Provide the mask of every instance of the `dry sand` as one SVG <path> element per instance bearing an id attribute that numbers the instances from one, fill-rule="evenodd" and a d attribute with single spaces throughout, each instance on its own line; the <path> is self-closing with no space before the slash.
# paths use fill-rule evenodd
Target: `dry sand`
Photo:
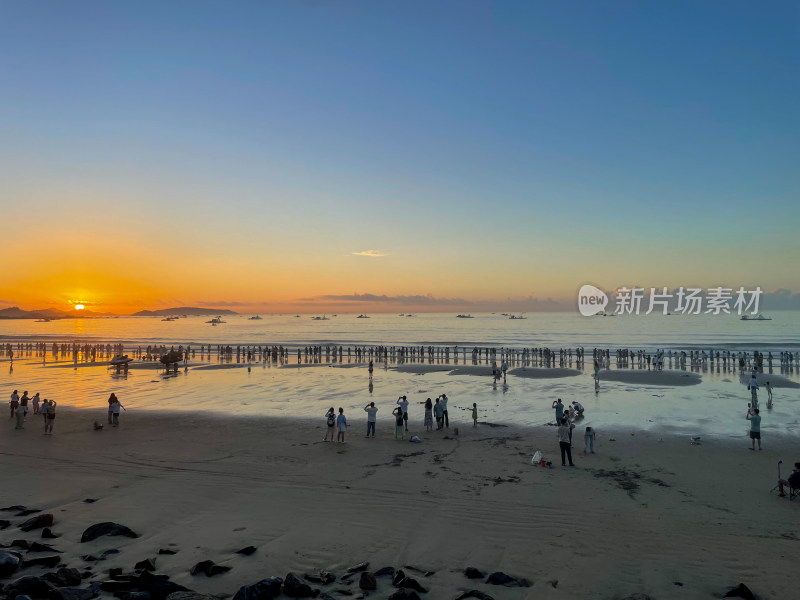
<path id="1" fill-rule="evenodd" d="M 655 432 L 599 431 L 596 455 L 583 456 L 581 429 L 575 429 L 575 468 L 561 468 L 554 428 L 471 427 L 458 415 L 460 434 L 421 431 L 422 444 L 394 441 L 392 421 L 380 414 L 377 439 L 363 439 L 365 415 L 352 414 L 347 444 L 323 443 L 323 422 L 132 411 L 122 414 L 120 428 L 91 431 L 92 420 L 105 421 L 105 411 L 89 412 L 60 407 L 53 437 L 42 437 L 39 417 L 30 416 L 25 431 L 15 431 L 8 418 L 0 437 L 4 461 L 0 506 L 19 504 L 53 513 L 58 540 L 39 540 L 39 530 L 25 534 L 16 527 L 25 519 L 0 512 L 12 525 L 0 533 L 1 542 L 23 539 L 49 542 L 62 552 L 62 564 L 91 569 L 99 581 L 112 566 L 131 570 L 137 561 L 157 557 L 156 570 L 190 589 L 213 594 L 232 594 L 241 586 L 269 576 L 330 570 L 339 575 L 350 565 L 369 560 L 371 570 L 408 565 L 436 572 L 428 578 L 412 572 L 430 592 L 425 598 L 454 598 L 458 590 L 478 588 L 499 599 L 618 598 L 640 591 L 657 598 L 713 598 L 742 581 L 763 598 L 791 598 L 796 589 L 794 569 L 799 549 L 800 503 L 791 503 L 772 494 L 778 458 L 787 466 L 799 458 L 795 439 L 766 439 L 764 452 L 750 452 L 746 438 L 708 439 L 693 447 L 687 438 L 662 438 Z M 468 566 L 530 579 L 531 588 L 502 588 L 466 579 L 461 572 Z M 140 538 L 106 537 L 80 545 L 80 534 L 93 523 L 115 520 L 140 534 Z M 188 574 L 194 563 L 208 559 L 233 569 L 213 578 Z M 555 465 L 550 469 L 530 465 L 531 454 L 540 448 Z M 121 551 L 101 562 L 87 563 L 79 557 L 112 548 Z M 358 595 L 357 585 L 336 584 L 320 588 L 340 598 L 333 590 L 348 589 Z M 385 577 L 374 597 L 387 598 L 392 591 Z M 233 553 L 248 544 L 259 549 L 250 557 Z M 158 556 L 160 547 L 178 550 L 174 556 Z M 19 575 L 46 572 L 33 566 Z"/>

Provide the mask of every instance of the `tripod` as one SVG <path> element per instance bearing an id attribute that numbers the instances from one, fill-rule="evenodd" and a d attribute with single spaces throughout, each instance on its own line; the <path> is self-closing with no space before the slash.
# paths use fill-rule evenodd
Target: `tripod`
<path id="1" fill-rule="evenodd" d="M 778 481 L 782 480 L 781 475 L 781 470 L 782 460 L 778 460 Z M 775 483 L 777 484 L 771 489 L 771 492 L 780 492 L 780 487 L 779 483 Z"/>

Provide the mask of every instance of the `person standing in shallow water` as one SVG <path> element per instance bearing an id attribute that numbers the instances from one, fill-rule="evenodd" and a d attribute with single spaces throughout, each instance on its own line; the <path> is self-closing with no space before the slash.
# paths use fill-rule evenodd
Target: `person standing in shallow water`
<path id="1" fill-rule="evenodd" d="M 370 360 L 368 365 L 369 379 L 371 380 L 373 376 L 374 365 L 372 360 Z"/>
<path id="2" fill-rule="evenodd" d="M 473 427 L 477 427 L 477 421 L 478 417 L 477 404 L 473 402 L 472 414 L 473 424 L 474 422 Z"/>
<path id="3" fill-rule="evenodd" d="M 337 418 L 337 427 L 338 431 L 337 436 L 337 441 L 344 443 L 345 441 L 345 434 L 347 426 L 347 423 L 343 408 L 341 406 L 339 409 L 339 414 Z"/>
<path id="4" fill-rule="evenodd" d="M 563 416 L 564 410 L 564 405 L 559 397 L 556 401 L 553 402 L 551 407 L 555 409 L 556 425 L 560 424 Z"/>

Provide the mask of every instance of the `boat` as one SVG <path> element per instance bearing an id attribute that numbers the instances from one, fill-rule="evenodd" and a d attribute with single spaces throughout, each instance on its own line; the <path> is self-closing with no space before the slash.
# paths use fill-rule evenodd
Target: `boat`
<path id="1" fill-rule="evenodd" d="M 258 315 L 256 315 L 251 317 L 247 320 L 262 320 L 262 318 Z"/>
<path id="2" fill-rule="evenodd" d="M 170 316 L 162 319 L 160 320 L 162 321 L 166 321 L 171 322 L 177 320 L 177 317 Z"/>
<path id="3" fill-rule="evenodd" d="M 524 314 L 522 314 L 518 316 L 514 315 L 509 315 L 509 319 L 514 320 L 518 320 L 525 319 L 527 318 L 522 315 Z"/>
<path id="4" fill-rule="evenodd" d="M 317 316 L 315 316 L 311 318 L 312 320 L 319 321 L 330 320 L 325 316 L 321 316 L 323 317 Z"/>
<path id="5" fill-rule="evenodd" d="M 49 318 L 44 318 L 40 319 L 38 319 L 34 322 L 49 322 L 52 320 Z"/>
<path id="6" fill-rule="evenodd" d="M 183 356 L 179 352 L 171 350 L 164 355 L 160 357 L 159 361 L 166 365 L 171 365 L 179 363 L 183 360 Z"/>
<path id="7" fill-rule="evenodd" d="M 409 317 L 414 317 L 414 315 L 412 314 L 407 314 L 404 316 Z"/>
<path id="8" fill-rule="evenodd" d="M 406 316 L 405 313 L 400 313 L 399 316 L 402 317 Z"/>
<path id="9" fill-rule="evenodd" d="M 469 314 L 461 314 L 457 315 L 457 318 L 473 318 L 473 316 Z"/>
<path id="10" fill-rule="evenodd" d="M 296 313 L 295 318 L 299 318 L 301 317 L 298 313 L 297 315 Z"/>
<path id="11" fill-rule="evenodd" d="M 213 325 L 219 324 L 221 323 L 225 323 L 221 316 L 218 316 L 205 323 L 210 323 Z"/>
<path id="12" fill-rule="evenodd" d="M 357 318 L 370 318 L 370 317 L 364 314 L 361 314 L 356 317 Z"/>
<path id="13" fill-rule="evenodd" d="M 750 315 L 743 315 L 740 320 L 745 321 L 761 321 L 772 320 L 772 318 L 770 317 L 765 317 L 762 313 L 758 313 L 758 315 L 754 317 Z"/>
<path id="14" fill-rule="evenodd" d="M 126 355 L 116 355 L 108 362 L 112 365 L 118 366 L 121 365 L 126 365 L 134 360 Z"/>

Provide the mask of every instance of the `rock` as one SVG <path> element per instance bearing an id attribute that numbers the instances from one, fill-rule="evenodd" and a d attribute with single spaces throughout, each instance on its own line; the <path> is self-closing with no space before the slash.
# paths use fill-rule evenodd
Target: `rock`
<path id="1" fill-rule="evenodd" d="M 29 544 L 28 548 L 28 552 L 50 552 L 63 553 L 55 548 L 48 544 L 42 544 L 34 541 Z"/>
<path id="2" fill-rule="evenodd" d="M 39 513 L 42 511 L 39 509 L 25 509 L 16 513 L 15 516 L 21 517 L 24 516 L 28 516 L 34 514 Z"/>
<path id="3" fill-rule="evenodd" d="M 327 585 L 336 581 L 336 576 L 326 571 L 321 571 L 317 574 L 305 574 L 304 577 L 306 580 L 314 583 L 323 584 Z"/>
<path id="4" fill-rule="evenodd" d="M 257 548 L 253 546 L 247 546 L 235 552 L 236 554 L 240 554 L 248 556 L 251 555 L 256 552 Z"/>
<path id="5" fill-rule="evenodd" d="M 423 593 L 427 593 L 428 590 L 423 587 L 418 581 L 410 577 L 406 577 L 395 585 L 400 588 L 411 589 Z"/>
<path id="6" fill-rule="evenodd" d="M 56 575 L 62 583 L 62 587 L 71 587 L 80 585 L 83 579 L 81 574 L 78 569 L 72 568 L 62 567 L 57 570 Z"/>
<path id="7" fill-rule="evenodd" d="M 54 534 L 51 530 L 51 529 L 47 527 L 42 530 L 42 532 L 41 537 L 45 539 L 55 539 L 59 537 L 61 536 L 58 534 Z"/>
<path id="8" fill-rule="evenodd" d="M 161 555 L 173 555 L 177 554 L 177 550 L 167 549 L 159 549 L 158 554 Z"/>
<path id="9" fill-rule="evenodd" d="M 740 583 L 739 585 L 725 593 L 723 597 L 725 598 L 732 597 L 736 597 L 743 598 L 747 600 L 755 600 L 755 597 L 751 590 L 744 584 Z"/>
<path id="10" fill-rule="evenodd" d="M 37 599 L 41 598 L 45 599 L 48 598 L 51 592 L 57 588 L 54 585 L 38 577 L 32 576 L 27 576 L 18 579 L 11 583 L 4 589 L 4 593 L 11 598 L 21 595 L 27 595 Z"/>
<path id="11" fill-rule="evenodd" d="M 93 503 L 97 501 L 97 499 L 89 498 L 87 498 L 82 501 L 85 503 L 89 503 L 89 504 Z"/>
<path id="12" fill-rule="evenodd" d="M 151 600 L 151 596 L 149 592 L 134 591 L 120 594 L 120 600 Z M 181 592 L 175 592 L 178 593 L 183 593 Z"/>
<path id="13" fill-rule="evenodd" d="M 101 560 L 103 560 L 94 555 L 88 554 L 87 555 L 83 555 L 82 554 L 81 559 L 87 562 L 95 562 Z"/>
<path id="14" fill-rule="evenodd" d="M 27 550 L 29 547 L 29 543 L 25 540 L 14 540 L 10 543 L 9 547 L 13 547 L 22 549 Z"/>
<path id="15" fill-rule="evenodd" d="M 124 536 L 134 538 L 140 537 L 127 527 L 113 522 L 101 522 L 93 525 L 86 529 L 82 535 L 81 539 L 81 543 L 93 540 L 104 535 L 115 536 Z"/>
<path id="16" fill-rule="evenodd" d="M 150 593 L 152 600 L 165 600 L 167 596 L 175 592 L 184 591 L 192 591 L 182 586 L 170 581 L 166 575 L 155 575 L 147 571 L 143 571 L 139 580 L 139 587 L 141 591 L 146 591 Z"/>
<path id="17" fill-rule="evenodd" d="M 205 560 L 194 565 L 190 571 L 190 575 L 196 575 L 203 572 L 208 578 L 228 571 L 232 568 L 215 564 L 212 560 Z"/>
<path id="18" fill-rule="evenodd" d="M 346 569 L 346 573 L 353 573 L 365 571 L 369 566 L 369 562 L 363 562 L 359 564 Z"/>
<path id="19" fill-rule="evenodd" d="M 52 591 L 49 597 L 49 600 L 90 600 L 98 595 L 93 589 L 85 589 L 65 587 Z"/>
<path id="20" fill-rule="evenodd" d="M 110 579 L 101 582 L 100 586 L 100 590 L 114 593 L 119 592 L 125 592 L 133 590 L 137 587 L 137 582 L 133 581 L 125 580 Z"/>
<path id="21" fill-rule="evenodd" d="M 368 572 L 361 572 L 359 583 L 359 589 L 365 590 L 372 591 L 377 589 L 377 584 L 376 577 L 372 574 Z"/>
<path id="22" fill-rule="evenodd" d="M 403 580 L 406 576 L 403 570 L 399 569 L 395 572 L 392 582 L 392 585 L 397 586 L 399 582 Z"/>
<path id="23" fill-rule="evenodd" d="M 431 571 L 408 565 L 405 565 L 404 568 L 411 571 L 421 574 L 425 577 L 429 577 L 435 574 L 435 571 Z"/>
<path id="24" fill-rule="evenodd" d="M 0 578 L 7 578 L 17 571 L 21 562 L 21 557 L 19 554 L 0 550 Z"/>
<path id="25" fill-rule="evenodd" d="M 467 567 L 464 572 L 465 576 L 470 579 L 475 579 L 482 578 L 485 576 L 482 572 L 477 569 L 473 567 Z"/>
<path id="26" fill-rule="evenodd" d="M 651 600 L 650 596 L 646 594 L 642 593 L 635 593 L 633 594 L 628 596 L 623 599 L 624 600 Z"/>
<path id="27" fill-rule="evenodd" d="M 7 507 L 3 508 L 0 508 L 0 511 L 7 512 L 17 512 L 26 510 L 28 509 L 24 506 L 20 505 L 16 505 Z"/>
<path id="28" fill-rule="evenodd" d="M 169 595 L 166 600 L 216 600 L 218 599 L 214 596 L 193 592 L 176 592 Z"/>
<path id="29" fill-rule="evenodd" d="M 50 556 L 46 556 L 29 559 L 25 558 L 23 562 L 23 568 L 34 566 L 38 566 L 53 567 L 59 564 L 61 560 L 60 556 L 56 555 L 52 555 Z"/>
<path id="30" fill-rule="evenodd" d="M 53 525 L 53 515 L 48 513 L 49 514 L 41 514 L 31 518 L 26 521 L 19 526 L 19 529 L 26 532 L 45 527 L 49 527 Z"/>
<path id="31" fill-rule="evenodd" d="M 419 596 L 415 591 L 408 589 L 400 589 L 395 592 L 389 596 L 388 600 L 421 600 Z"/>
<path id="32" fill-rule="evenodd" d="M 518 580 L 504 573 L 500 572 L 493 572 L 487 579 L 485 583 L 495 585 L 502 585 L 506 587 L 519 587 L 520 585 Z"/>
<path id="33" fill-rule="evenodd" d="M 394 577 L 395 571 L 394 567 L 384 567 L 376 571 L 374 574 L 376 577 L 389 576 Z"/>
<path id="34" fill-rule="evenodd" d="M 270 600 L 276 597 L 280 594 L 283 581 L 280 577 L 272 577 L 261 580 L 255 584 L 240 587 L 234 596 L 232 600 Z"/>
<path id="35" fill-rule="evenodd" d="M 5 529 L 11 525 L 10 521 L 6 520 L 0 520 L 0 530 L 1 530 Z"/>
<path id="36" fill-rule="evenodd" d="M 134 566 L 134 569 L 138 570 L 155 571 L 155 559 L 146 559 L 136 563 Z"/>
<path id="37" fill-rule="evenodd" d="M 26 595 L 19 595 L 13 600 L 32 600 L 30 596 Z"/>
<path id="38" fill-rule="evenodd" d="M 101 559 L 105 559 L 106 558 L 110 555 L 118 554 L 120 550 L 116 549 L 112 548 L 113 549 L 108 549 L 103 551 L 100 555 Z"/>
<path id="39" fill-rule="evenodd" d="M 314 590 L 307 584 L 301 581 L 294 573 L 290 572 L 287 575 L 284 581 L 284 586 L 283 591 L 287 596 L 295 598 L 305 598 L 314 596 Z"/>
<path id="40" fill-rule="evenodd" d="M 481 591 L 477 590 L 470 590 L 463 592 L 454 599 L 457 600 L 464 600 L 468 598 L 475 598 L 479 600 L 494 600 L 493 597 Z"/>

